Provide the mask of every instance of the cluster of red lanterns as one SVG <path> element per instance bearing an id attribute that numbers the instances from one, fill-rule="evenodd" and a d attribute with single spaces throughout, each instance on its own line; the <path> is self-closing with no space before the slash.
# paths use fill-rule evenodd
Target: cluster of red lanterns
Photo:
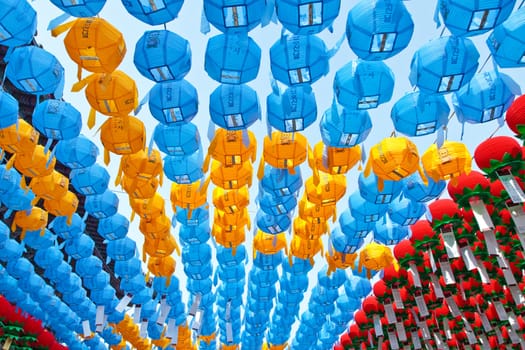
<path id="1" fill-rule="evenodd" d="M 448 193 L 451 199 L 438 199 L 429 205 L 429 217 L 411 226 L 412 238 L 399 242 L 393 250 L 401 268 L 390 267 L 383 270 L 381 279 L 373 285 L 373 294 L 362 300 L 361 309 L 354 314 L 354 320 L 347 333 L 343 334 L 334 350 L 374 348 L 385 349 L 421 348 L 497 349 L 518 348 L 525 349 L 525 220 L 523 184 L 525 177 L 525 150 L 514 137 L 498 136 L 485 140 L 475 150 L 474 159 L 481 172 L 473 171 L 448 184 Z M 525 99 L 522 95 L 507 112 L 507 123 L 519 138 L 525 139 Z"/>

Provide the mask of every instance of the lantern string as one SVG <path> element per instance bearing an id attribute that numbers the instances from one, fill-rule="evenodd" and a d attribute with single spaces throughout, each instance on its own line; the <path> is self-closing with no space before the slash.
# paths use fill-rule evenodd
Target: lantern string
<path id="1" fill-rule="evenodd" d="M 492 56 L 492 54 L 489 54 L 486 58 L 484 62 L 479 69 L 477 73 L 480 73 L 484 68 L 488 62 L 489 60 Z M 524 1 L 525 3 L 525 0 L 523 0 Z"/>
<path id="2" fill-rule="evenodd" d="M 518 9 L 523 8 L 521 7 L 525 4 L 525 0 L 522 0 L 522 1 L 519 6 Z"/>

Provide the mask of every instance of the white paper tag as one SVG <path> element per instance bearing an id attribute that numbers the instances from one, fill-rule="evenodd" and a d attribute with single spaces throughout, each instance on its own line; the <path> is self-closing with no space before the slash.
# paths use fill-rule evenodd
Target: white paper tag
<path id="1" fill-rule="evenodd" d="M 132 299 L 132 296 L 128 294 L 127 294 L 123 296 L 123 297 L 120 301 L 115 308 L 116 311 L 120 313 L 125 311 L 125 310 L 129 303 Z"/>
<path id="2" fill-rule="evenodd" d="M 386 303 L 384 306 L 386 316 L 388 323 L 388 324 L 392 324 L 396 323 L 396 315 L 392 304 Z"/>
<path id="3" fill-rule="evenodd" d="M 90 326 L 89 320 L 84 320 L 83 322 L 82 320 L 82 325 L 83 333 L 84 337 L 90 337 L 92 332 Z"/>
<path id="4" fill-rule="evenodd" d="M 96 316 L 95 320 L 96 328 L 96 332 L 102 332 L 104 323 L 104 309 L 105 309 L 104 305 L 98 305 L 96 308 Z"/>
<path id="5" fill-rule="evenodd" d="M 161 304 L 160 313 L 159 317 L 157 319 L 157 324 L 162 325 L 165 323 L 167 316 L 168 316 L 171 309 L 171 305 L 170 307 L 167 303 L 163 304 L 165 305 Z"/>
<path id="6" fill-rule="evenodd" d="M 483 333 L 479 335 L 478 338 L 481 344 L 482 349 L 485 350 L 491 350 L 490 344 L 485 334 Z"/>
<path id="7" fill-rule="evenodd" d="M 452 316 L 457 317 L 461 315 L 461 312 L 458 306 L 452 296 L 448 297 L 446 299 L 447 304 L 452 315 Z"/>
<path id="8" fill-rule="evenodd" d="M 417 331 L 412 331 L 411 334 L 411 338 L 413 345 L 416 350 L 418 350 L 422 348 L 421 341 L 420 339 Z"/>
<path id="9" fill-rule="evenodd" d="M 441 336 L 438 332 L 433 332 L 434 337 L 435 341 L 436 347 L 438 350 L 444 350 L 446 345 L 445 344 Z"/>
<path id="10" fill-rule="evenodd" d="M 380 349 L 384 348 L 383 347 L 383 342 L 384 338 L 385 337 L 382 336 L 378 337 L 378 344 L 377 348 Z M 371 346 L 373 346 L 372 344 Z"/>
<path id="11" fill-rule="evenodd" d="M 374 328 L 376 336 L 377 337 L 381 337 L 384 335 L 381 323 L 380 315 L 374 314 L 373 317 Z"/>
<path id="12" fill-rule="evenodd" d="M 517 334 L 515 330 L 511 328 L 506 328 L 508 329 L 508 333 L 509 337 L 511 340 L 512 344 L 516 344 L 520 343 L 520 338 Z"/>
<path id="13" fill-rule="evenodd" d="M 515 225 L 517 233 L 524 233 L 525 235 L 525 212 L 522 206 L 523 205 L 514 205 L 512 206 L 508 206 L 509 212 L 511 213 L 511 217 Z M 525 245 L 522 244 L 524 247 L 525 250 Z"/>
<path id="14" fill-rule="evenodd" d="M 484 231 L 483 233 L 488 254 L 493 256 L 498 254 L 498 245 L 496 237 L 493 231 L 491 230 L 487 230 L 489 231 Z"/>
<path id="15" fill-rule="evenodd" d="M 471 199 L 469 202 L 475 219 L 478 225 L 480 231 L 483 232 L 494 229 L 494 225 L 485 205 L 484 202 L 478 199 Z"/>
<path id="16" fill-rule="evenodd" d="M 486 284 L 490 283 L 490 278 L 486 269 L 481 259 L 478 258 L 476 259 L 477 263 L 478 273 L 479 273 L 482 283 Z"/>
<path id="17" fill-rule="evenodd" d="M 479 312 L 482 323 L 485 333 L 489 333 L 493 329 L 488 318 L 485 313 L 486 312 Z"/>
<path id="18" fill-rule="evenodd" d="M 177 338 L 178 336 L 178 328 L 176 325 L 176 320 L 171 318 L 168 321 L 166 333 L 166 337 L 172 340 L 172 343 L 170 344 L 176 344 L 177 342 L 177 340 L 173 343 L 174 338 Z"/>
<path id="19" fill-rule="evenodd" d="M 446 260 L 440 260 L 439 262 L 442 275 L 446 284 L 449 285 L 456 284 L 456 281 L 452 270 L 450 264 L 450 262 Z"/>
<path id="20" fill-rule="evenodd" d="M 498 317 L 501 320 L 499 321 L 504 321 L 508 320 L 508 315 L 503 305 L 500 301 L 493 301 Z"/>
<path id="21" fill-rule="evenodd" d="M 508 287 L 513 298 L 517 306 L 525 303 L 525 298 L 518 285 L 509 285 Z"/>
<path id="22" fill-rule="evenodd" d="M 195 316 L 199 307 L 200 303 L 202 297 L 201 294 L 196 294 L 193 302 L 188 313 L 191 316 Z"/>
<path id="23" fill-rule="evenodd" d="M 431 335 L 427 324 L 425 321 L 420 321 L 422 322 L 418 322 L 418 326 L 422 333 L 422 336 L 424 340 L 429 340 L 431 339 Z"/>
<path id="24" fill-rule="evenodd" d="M 467 269 L 467 270 L 472 271 L 476 269 L 477 267 L 476 260 L 470 247 L 469 245 L 460 248 L 460 250 L 461 257 L 462 257 L 464 262 Z"/>
<path id="25" fill-rule="evenodd" d="M 140 305 L 136 305 L 135 307 L 134 314 L 134 318 L 133 320 L 135 324 L 139 324 L 140 323 L 141 315 L 141 307 Z"/>
<path id="26" fill-rule="evenodd" d="M 394 350 L 396 350 L 400 349 L 397 337 L 396 336 L 395 332 L 388 332 L 388 337 L 390 344 L 390 348 Z"/>
<path id="27" fill-rule="evenodd" d="M 427 252 L 431 266 L 432 271 L 434 274 L 437 270 L 437 267 L 435 259 L 433 253 L 432 249 L 428 249 Z"/>
<path id="28" fill-rule="evenodd" d="M 392 293 L 396 307 L 399 309 L 404 309 L 404 305 L 403 301 L 401 297 L 400 290 L 397 288 L 393 288 L 392 291 Z"/>
<path id="29" fill-rule="evenodd" d="M 517 320 L 517 318 L 514 312 L 512 311 L 511 311 L 507 314 L 508 316 L 508 320 L 511 327 L 512 328 L 515 330 L 519 330 L 520 329 L 519 324 Z"/>
<path id="30" fill-rule="evenodd" d="M 148 320 L 142 320 L 141 324 L 140 325 L 140 337 L 145 338 L 147 338 L 148 334 L 147 330 L 148 326 Z"/>
<path id="31" fill-rule="evenodd" d="M 473 330 L 470 324 L 466 318 L 464 317 L 462 317 L 464 324 L 465 331 L 470 345 L 476 344 L 477 343 L 477 339 Z"/>
<path id="32" fill-rule="evenodd" d="M 444 318 L 442 324 L 443 331 L 447 340 L 451 340 L 452 338 L 452 332 L 450 328 L 449 321 L 447 318 Z"/>
<path id="33" fill-rule="evenodd" d="M 497 258 L 498 264 L 501 269 L 510 269 L 510 266 L 508 261 L 501 251 L 499 249 L 498 251 Z"/>
<path id="34" fill-rule="evenodd" d="M 439 278 L 434 274 L 430 274 L 430 277 L 431 281 L 434 291 L 436 298 L 441 299 L 445 297 L 443 291 L 439 282 Z"/>
<path id="35" fill-rule="evenodd" d="M 525 202 L 525 194 L 520 187 L 515 178 L 512 174 L 506 173 L 508 174 L 503 174 L 500 172 L 498 172 L 498 176 L 501 182 L 505 189 L 508 193 L 511 200 L 515 203 L 521 203 Z"/>
<path id="36" fill-rule="evenodd" d="M 416 287 L 421 288 L 422 286 L 419 274 L 417 268 L 417 267 L 414 262 L 410 262 L 409 265 L 409 272 L 413 275 L 414 285 Z"/>
<path id="37" fill-rule="evenodd" d="M 231 322 L 227 322 L 226 325 L 226 339 L 228 343 L 232 343 L 233 341 L 233 331 L 232 324 Z"/>
<path id="38" fill-rule="evenodd" d="M 507 286 L 513 286 L 517 285 L 517 282 L 510 268 L 505 268 L 503 269 L 502 269 Z"/>
<path id="39" fill-rule="evenodd" d="M 460 257 L 458 244 L 455 238 L 454 232 L 453 232 L 452 228 L 448 227 L 441 229 L 441 234 L 449 259 L 456 258 Z"/>
<path id="40" fill-rule="evenodd" d="M 463 280 L 461 280 L 459 284 L 458 282 L 458 286 L 460 294 L 460 295 L 463 300 L 467 300 L 466 294 L 463 286 Z"/>
<path id="41" fill-rule="evenodd" d="M 423 295 L 417 295 L 416 297 L 415 295 L 415 300 L 420 313 L 421 317 L 425 317 L 429 315 L 428 307 L 427 306 L 425 302 L 424 297 Z"/>
<path id="42" fill-rule="evenodd" d="M 395 323 L 396 331 L 400 342 L 405 342 L 407 341 L 407 337 L 406 330 L 403 323 L 401 322 L 397 322 Z"/>
<path id="43" fill-rule="evenodd" d="M 203 310 L 198 309 L 195 314 L 191 327 L 191 329 L 197 333 L 197 335 L 200 335 L 200 331 L 202 324 L 201 325 L 203 314 Z"/>

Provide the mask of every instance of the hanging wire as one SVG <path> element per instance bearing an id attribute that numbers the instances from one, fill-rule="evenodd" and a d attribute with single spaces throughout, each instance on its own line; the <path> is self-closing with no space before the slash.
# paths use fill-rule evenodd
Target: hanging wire
<path id="1" fill-rule="evenodd" d="M 477 73 L 480 73 L 484 68 L 488 62 L 489 60 L 492 56 L 492 54 L 489 54 L 485 60 L 484 62 L 479 69 Z M 525 0 L 523 0 L 524 1 L 525 3 Z"/>
<path id="2" fill-rule="evenodd" d="M 519 9 L 525 4 L 525 0 L 522 0 L 522 1 L 519 6 L 518 9 Z"/>

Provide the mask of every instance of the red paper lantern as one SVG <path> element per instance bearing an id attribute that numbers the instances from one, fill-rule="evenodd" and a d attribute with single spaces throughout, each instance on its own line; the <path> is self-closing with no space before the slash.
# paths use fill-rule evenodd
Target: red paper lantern
<path id="1" fill-rule="evenodd" d="M 440 199 L 431 203 L 428 207 L 432 217 L 432 226 L 436 231 L 440 228 L 445 225 L 451 224 L 455 226 L 459 226 L 462 222 L 462 217 L 461 212 L 457 204 L 453 200 L 449 199 Z"/>
<path id="2" fill-rule="evenodd" d="M 450 197 L 462 207 L 466 208 L 470 208 L 470 203 L 468 202 L 472 199 L 479 199 L 488 204 L 490 197 L 490 182 L 483 174 L 477 171 L 472 171 L 467 175 L 463 174 L 457 177 L 457 183 L 455 184 L 449 182 L 447 189 Z"/>
<path id="3" fill-rule="evenodd" d="M 513 102 L 506 112 L 506 117 L 505 115 L 506 122 L 509 128 L 521 138 L 525 135 L 525 95 L 522 95 L 514 100 Z"/>
<path id="4" fill-rule="evenodd" d="M 523 167 L 522 158 L 522 146 L 515 140 L 517 139 L 507 136 L 495 136 L 484 141 L 479 144 L 474 153 L 475 161 L 478 167 L 488 175 L 491 179 L 497 179 L 497 170 L 509 169 L 513 174 L 517 174 Z"/>
<path id="5" fill-rule="evenodd" d="M 439 242 L 439 238 L 436 234 L 429 221 L 425 219 L 426 220 L 420 220 L 414 224 L 410 226 L 410 230 L 412 234 L 410 240 L 413 244 L 416 249 L 426 249 L 431 248 Z"/>

